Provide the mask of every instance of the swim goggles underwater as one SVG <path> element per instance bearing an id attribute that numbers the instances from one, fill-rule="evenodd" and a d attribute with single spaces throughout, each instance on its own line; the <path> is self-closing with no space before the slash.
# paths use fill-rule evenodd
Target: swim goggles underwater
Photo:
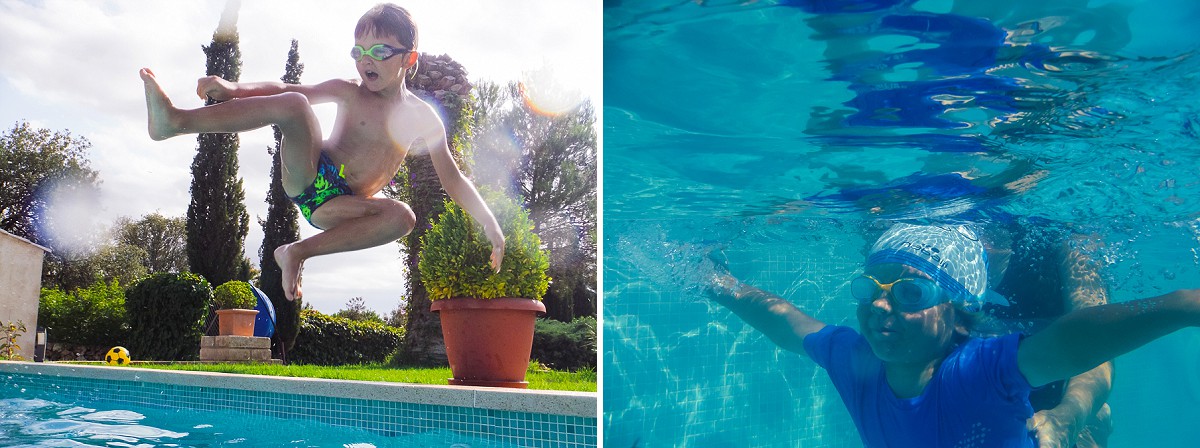
<path id="1" fill-rule="evenodd" d="M 880 291 L 886 291 L 899 309 L 906 312 L 916 312 L 932 307 L 946 300 L 948 294 L 933 281 L 925 278 L 901 278 L 890 283 L 884 284 L 874 277 L 866 274 L 854 279 L 850 285 L 852 296 L 862 305 L 869 304 L 880 297 Z"/>
<path id="2" fill-rule="evenodd" d="M 412 50 L 392 47 L 384 44 L 377 44 L 365 50 L 361 45 L 356 45 L 352 48 L 350 56 L 356 61 L 360 61 L 363 56 L 368 56 L 378 61 L 382 61 L 390 58 L 394 56 L 408 53 Z"/>

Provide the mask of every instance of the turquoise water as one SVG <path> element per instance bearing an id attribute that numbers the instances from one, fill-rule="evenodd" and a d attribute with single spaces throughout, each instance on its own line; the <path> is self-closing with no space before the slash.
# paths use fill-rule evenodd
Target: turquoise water
<path id="1" fill-rule="evenodd" d="M 489 448 L 595 446 L 593 428 L 589 441 L 569 417 L 552 417 L 549 423 L 531 419 L 516 423 L 508 419 L 517 413 L 442 406 L 251 391 L 210 386 L 189 386 L 144 382 L 135 375 L 132 381 L 92 379 L 39 373 L 0 375 L 0 446 L 43 447 L 92 446 L 148 447 L 153 446 L 195 447 L 241 446 L 254 447 L 338 447 L 357 448 L 416 447 Z"/>
<path id="2" fill-rule="evenodd" d="M 211 411 L 175 410 L 96 402 L 68 402 L 53 398 L 0 398 L 0 447 L 72 447 L 76 446 L 171 447 L 331 447 L 366 448 L 399 446 L 472 448 L 502 446 L 491 442 L 445 431 L 431 431 L 426 433 L 391 437 L 358 429 L 330 426 L 314 422 L 273 418 L 223 410 Z"/>
<path id="3" fill-rule="evenodd" d="M 702 287 L 712 270 L 707 253 L 724 249 L 733 273 L 746 282 L 783 296 L 827 323 L 856 324 L 846 288 L 873 237 L 895 220 L 967 220 L 984 227 L 1012 221 L 1093 236 L 1101 244 L 1078 247 L 1095 261 L 1115 303 L 1200 285 L 1200 33 L 1194 31 L 1200 8 L 1195 2 L 1067 1 L 959 2 L 935 1 L 795 2 L 687 1 L 639 2 L 608 0 L 605 7 L 604 190 L 604 422 L 605 446 L 811 446 L 858 447 L 858 437 L 827 377 L 807 360 L 782 350 L 703 296 Z M 1200 432 L 1200 330 L 1188 328 L 1119 358 L 1111 405 L 1115 427 L 1108 446 L 1192 447 Z"/>

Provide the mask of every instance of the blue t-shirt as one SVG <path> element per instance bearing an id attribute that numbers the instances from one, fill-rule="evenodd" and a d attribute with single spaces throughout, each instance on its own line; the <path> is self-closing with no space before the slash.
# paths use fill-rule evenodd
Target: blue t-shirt
<path id="1" fill-rule="evenodd" d="M 872 351 L 866 339 L 852 328 L 830 325 L 804 339 L 805 350 L 815 362 L 826 370 L 850 413 L 865 446 L 869 448 L 961 448 L 1010 447 L 1029 448 L 1037 446 L 1026 429 L 1026 420 L 1034 414 L 1029 402 L 1030 385 L 1019 371 L 1016 356 L 1020 334 L 1012 334 L 996 338 L 973 338 L 959 345 L 937 369 L 921 395 L 911 398 L 897 398 L 886 381 L 883 363 Z"/>

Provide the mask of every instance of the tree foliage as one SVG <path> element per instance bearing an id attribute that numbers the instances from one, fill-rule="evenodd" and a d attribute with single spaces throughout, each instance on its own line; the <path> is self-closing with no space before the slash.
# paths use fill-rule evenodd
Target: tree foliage
<path id="1" fill-rule="evenodd" d="M 53 248 L 57 243 L 44 231 L 51 223 L 46 222 L 49 194 L 55 188 L 97 191 L 99 186 L 98 172 L 90 168 L 85 155 L 92 144 L 85 138 L 72 136 L 69 131 L 53 131 L 41 128 L 35 128 L 27 122 L 21 122 L 0 136 L 0 228 L 39 244 Z"/>
<path id="2" fill-rule="evenodd" d="M 109 283 L 115 281 L 123 286 L 129 286 L 149 274 L 186 271 L 186 260 L 184 256 L 184 221 L 182 217 L 169 218 L 153 212 L 136 220 L 126 217 L 118 218 L 111 230 L 103 229 L 90 229 L 91 240 L 87 246 L 67 249 L 48 257 L 43 266 L 43 286 L 69 292 L 90 286 L 95 282 Z"/>
<path id="3" fill-rule="evenodd" d="M 148 273 L 161 273 L 184 272 L 188 270 L 186 250 L 186 220 L 182 217 L 168 217 L 156 212 L 144 216 L 135 221 L 128 217 L 118 218 L 114 225 L 114 243 L 119 246 L 131 246 L 143 250 L 144 254 L 139 261 Z"/>
<path id="4" fill-rule="evenodd" d="M 237 178 L 238 164 L 237 155 L 239 140 L 236 134 L 208 134 L 198 135 L 198 152 L 192 164 L 191 198 L 187 214 L 187 254 L 190 270 L 202 276 L 211 284 L 219 285 L 231 280 L 249 280 L 251 274 L 248 260 L 244 256 L 243 245 L 248 229 L 249 218 L 245 208 L 242 181 Z M 228 29 L 221 28 L 214 34 L 212 44 L 202 47 L 207 57 L 207 75 L 215 75 L 236 83 L 240 76 L 240 55 L 238 34 L 231 24 Z M 216 103 L 210 99 L 207 104 Z"/>
<path id="5" fill-rule="evenodd" d="M 355 297 L 348 300 L 345 308 L 336 312 L 333 316 L 355 321 L 364 322 L 373 322 L 382 324 L 386 324 L 383 318 L 377 313 L 367 308 L 365 304 L 365 300 L 361 297 Z"/>
<path id="6" fill-rule="evenodd" d="M 522 197 L 539 234 L 551 255 L 550 276 L 555 280 L 544 300 L 550 317 L 567 322 L 578 316 L 595 315 L 596 309 L 597 150 L 594 107 L 587 99 L 565 112 L 555 114 L 547 113 L 530 100 L 524 85 L 514 82 L 504 87 L 482 82 L 477 91 L 475 147 L 479 148 L 474 161 L 480 181 Z M 569 96 L 555 86 L 546 71 L 529 76 L 540 81 L 538 85 L 553 92 L 550 96 Z"/>
<path id="7" fill-rule="evenodd" d="M 302 298 L 296 298 L 294 302 L 286 299 L 282 281 L 282 271 L 273 255 L 276 248 L 299 240 L 298 212 L 291 202 L 283 188 L 281 164 L 279 157 L 282 146 L 282 131 L 274 125 L 275 147 L 267 149 L 272 158 L 271 183 L 266 200 L 268 205 L 267 218 L 258 220 L 264 231 L 264 239 L 259 252 L 261 274 L 258 285 L 271 301 L 276 311 L 276 322 L 275 345 L 280 346 L 286 351 L 294 346 L 299 329 L 299 314 L 303 305 Z M 282 81 L 289 84 L 299 84 L 304 65 L 299 62 L 298 44 L 297 40 L 292 40 Z"/>
<path id="8" fill-rule="evenodd" d="M 43 284 L 68 290 L 89 285 L 97 280 L 91 258 L 103 233 L 79 226 L 69 212 L 75 203 L 94 202 L 99 193 L 99 173 L 91 168 L 85 154 L 92 144 L 84 138 L 71 136 L 70 132 L 36 128 L 27 122 L 20 122 L 0 136 L 0 229 L 52 249 L 44 261 Z"/>

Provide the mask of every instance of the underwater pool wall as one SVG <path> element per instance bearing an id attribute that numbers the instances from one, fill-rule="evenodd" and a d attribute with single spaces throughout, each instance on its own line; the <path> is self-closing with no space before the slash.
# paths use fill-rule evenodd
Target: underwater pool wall
<path id="1" fill-rule="evenodd" d="M 580 448 L 597 446 L 596 393 L 517 390 L 474 387 L 459 387 L 196 372 L 42 363 L 0 362 L 0 375 L 5 375 L 3 384 L 21 388 L 34 396 L 51 395 L 60 399 L 111 402 L 172 409 L 205 410 L 231 410 L 279 418 L 314 420 L 328 425 L 359 428 L 389 436 L 448 430 L 496 442 L 518 446 Z"/>
<path id="2" fill-rule="evenodd" d="M 855 427 L 827 376 L 804 356 L 777 348 L 771 341 L 722 307 L 708 301 L 699 289 L 673 286 L 668 282 L 679 273 L 657 272 L 652 262 L 606 265 L 604 316 L 604 445 L 620 447 L 791 447 L 862 448 Z M 861 256 L 824 253 L 805 256 L 781 242 L 773 253 L 765 254 L 734 249 L 726 250 L 732 272 L 744 282 L 787 297 L 795 303 L 815 305 L 809 311 L 831 323 L 854 324 L 854 302 L 827 299 L 840 296 L 845 279 L 861 266 Z M 646 260 L 659 258 L 652 253 Z"/>

